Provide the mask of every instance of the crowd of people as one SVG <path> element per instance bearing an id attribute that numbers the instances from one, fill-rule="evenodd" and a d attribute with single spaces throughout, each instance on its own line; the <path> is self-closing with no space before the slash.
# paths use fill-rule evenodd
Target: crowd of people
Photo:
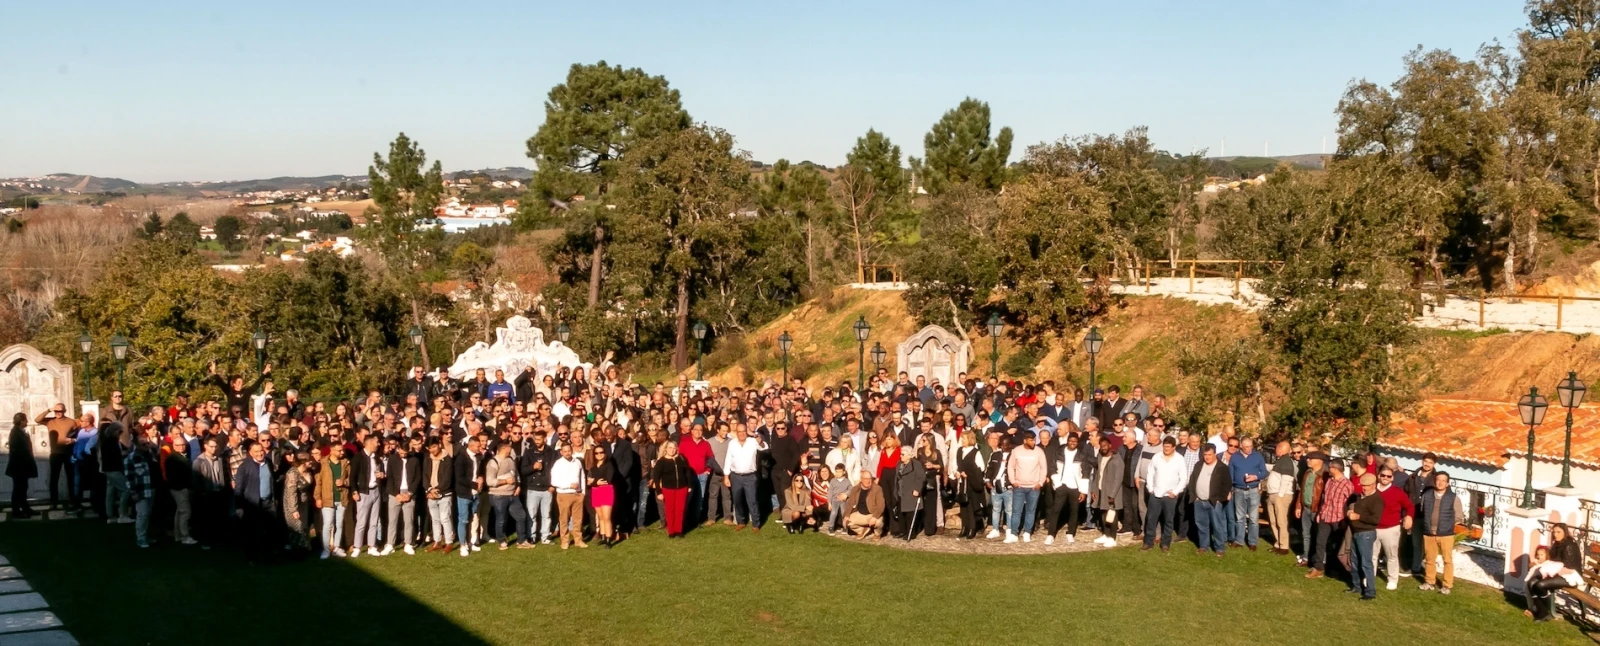
<path id="1" fill-rule="evenodd" d="M 1074 543 L 1087 531 L 1099 546 L 1116 547 L 1119 537 L 1165 553 L 1184 540 L 1200 554 L 1222 558 L 1230 548 L 1259 549 L 1265 511 L 1271 552 L 1295 559 L 1307 578 L 1340 575 L 1360 600 L 1376 599 L 1380 576 L 1392 591 L 1405 575 L 1419 576 L 1421 590 L 1453 590 L 1455 526 L 1466 519 L 1462 503 L 1431 454 L 1411 473 L 1369 451 L 1342 454 L 1287 436 L 1266 446 L 1225 428 L 1214 436 L 1177 427 L 1162 395 L 1148 399 L 1139 385 L 1125 399 L 1117 385 L 1094 391 L 960 377 L 948 386 L 879 371 L 859 393 L 848 382 L 813 393 L 798 380 L 754 388 L 695 389 L 686 379 L 646 388 L 620 379 L 616 366 L 488 376 L 482 369 L 465 381 L 415 368 L 399 392 L 334 403 L 302 401 L 293 389 L 278 395 L 268 364 L 252 382 L 215 375 L 216 397 L 132 409 L 117 391 L 100 416 L 71 417 L 60 403 L 31 421 L 48 428 L 50 503 L 55 506 L 64 479 L 67 509 L 83 514 L 82 499 L 107 523 L 131 523 L 141 549 L 161 538 L 204 548 L 236 543 L 254 562 L 305 556 L 355 558 L 433 552 L 469 556 L 489 545 L 501 550 L 559 544 L 560 548 L 612 547 L 657 525 L 672 540 L 718 522 L 758 533 L 771 516 L 785 532 L 843 533 L 858 540 L 918 540 L 918 535 L 1018 543 Z M 1541 621 L 1553 616 L 1552 596 L 1561 588 L 1578 585 L 1582 559 L 1567 527 L 1558 527 L 1529 579 L 1528 613 Z M 17 415 L 10 441 L 14 515 L 28 515 L 27 479 L 37 477 L 25 431 L 30 419 Z"/>

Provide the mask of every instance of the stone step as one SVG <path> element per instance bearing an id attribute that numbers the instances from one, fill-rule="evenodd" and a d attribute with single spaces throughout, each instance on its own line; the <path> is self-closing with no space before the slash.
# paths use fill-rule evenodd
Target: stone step
<path id="1" fill-rule="evenodd" d="M 14 566 L 0 566 L 0 580 L 17 579 L 22 578 L 20 573 Z"/>
<path id="2" fill-rule="evenodd" d="M 0 613 L 8 613 L 42 609 L 48 607 L 43 597 L 34 591 L 24 593 L 0 595 Z"/>
<path id="3" fill-rule="evenodd" d="M 0 581 L 0 594 L 13 594 L 23 592 L 32 592 L 31 585 L 26 581 L 22 579 L 12 579 L 8 580 Z"/>
<path id="4" fill-rule="evenodd" d="M 0 555 L 0 566 L 4 566 L 9 565 L 8 559 L 2 555 Z"/>
<path id="5" fill-rule="evenodd" d="M 47 631 L 4 634 L 0 634 L 0 646 L 78 646 L 79 642 L 64 630 L 48 630 Z"/>
<path id="6" fill-rule="evenodd" d="M 0 615 L 0 634 L 42 630 L 61 627 L 64 623 L 52 613 L 46 610 L 37 610 L 26 612 Z"/>

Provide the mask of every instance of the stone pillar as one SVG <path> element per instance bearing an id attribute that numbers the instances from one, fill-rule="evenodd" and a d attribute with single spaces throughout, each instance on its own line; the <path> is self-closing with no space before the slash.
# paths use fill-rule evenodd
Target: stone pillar
<path id="1" fill-rule="evenodd" d="M 1525 509 L 1518 507 L 1511 507 L 1504 512 L 1507 522 L 1506 533 L 1508 537 L 1505 555 L 1504 580 L 1504 590 L 1508 593 L 1523 594 L 1526 590 L 1524 577 L 1528 574 L 1531 556 L 1535 548 L 1544 542 L 1544 528 L 1541 521 L 1547 520 L 1551 512 L 1545 508 Z"/>
<path id="2" fill-rule="evenodd" d="M 97 399 L 90 401 L 79 401 L 78 415 L 89 414 L 94 416 L 96 427 L 101 420 L 100 409 L 100 403 Z"/>

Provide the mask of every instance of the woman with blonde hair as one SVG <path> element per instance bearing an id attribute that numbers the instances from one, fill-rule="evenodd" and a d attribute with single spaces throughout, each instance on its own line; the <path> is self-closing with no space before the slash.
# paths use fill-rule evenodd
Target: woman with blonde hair
<path id="1" fill-rule="evenodd" d="M 955 468 L 952 472 L 955 479 L 955 501 L 960 505 L 961 531 L 959 539 L 975 539 L 979 530 L 978 512 L 987 499 L 984 474 L 986 462 L 977 446 L 976 434 L 971 430 L 966 430 L 961 434 L 959 447 L 955 451 Z"/>
<path id="2" fill-rule="evenodd" d="M 658 454 L 649 471 L 650 485 L 658 490 L 657 498 L 662 504 L 662 519 L 668 538 L 678 538 L 684 534 L 686 502 L 691 484 L 696 481 L 696 477 L 687 460 L 678 450 L 678 442 L 666 441 L 660 445 Z"/>

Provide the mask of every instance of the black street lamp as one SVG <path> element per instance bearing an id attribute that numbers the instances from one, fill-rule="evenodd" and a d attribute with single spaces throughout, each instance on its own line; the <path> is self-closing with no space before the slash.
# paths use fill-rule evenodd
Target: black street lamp
<path id="1" fill-rule="evenodd" d="M 865 342 L 870 335 L 871 327 L 862 315 L 852 326 L 855 337 L 858 341 L 858 378 L 857 387 L 860 391 L 865 389 L 864 382 Z"/>
<path id="2" fill-rule="evenodd" d="M 257 370 L 258 372 L 264 369 L 265 355 L 265 351 L 268 341 L 268 336 L 264 331 L 257 329 L 252 336 L 252 345 L 255 351 L 257 360 Z"/>
<path id="3" fill-rule="evenodd" d="M 780 388 L 787 388 L 788 384 L 788 374 L 787 369 L 788 355 L 792 347 L 793 338 L 785 329 L 778 338 L 779 348 L 780 346 L 783 377 L 783 383 Z"/>
<path id="4" fill-rule="evenodd" d="M 1533 483 L 1535 427 L 1543 422 L 1548 406 L 1547 398 L 1538 394 L 1537 387 L 1530 387 L 1529 394 L 1521 398 L 1518 403 L 1518 409 L 1523 423 L 1528 425 L 1528 448 L 1526 456 L 1526 481 L 1522 501 L 1519 506 L 1524 509 L 1535 509 Z"/>
<path id="5" fill-rule="evenodd" d="M 1560 488 L 1569 489 L 1573 486 L 1570 479 L 1572 434 L 1574 411 L 1581 405 L 1587 389 L 1585 383 L 1577 378 L 1575 371 L 1569 371 L 1568 377 L 1558 384 L 1557 388 L 1559 401 L 1567 410 L 1562 472 Z"/>
<path id="6" fill-rule="evenodd" d="M 90 355 L 93 342 L 86 329 L 80 336 L 78 340 L 79 348 L 83 356 L 84 362 L 84 388 L 85 392 L 84 401 L 93 401 L 91 381 Z"/>
<path id="7" fill-rule="evenodd" d="M 880 342 L 876 342 L 874 347 L 871 351 L 871 356 L 875 366 L 875 370 L 881 370 L 886 358 L 887 353 Z"/>
<path id="8" fill-rule="evenodd" d="M 697 348 L 696 365 L 696 381 L 703 381 L 702 361 L 704 353 L 704 341 L 708 330 L 706 325 L 701 321 L 696 321 L 692 328 L 692 332 L 696 341 Z"/>
<path id="9" fill-rule="evenodd" d="M 425 340 L 424 331 L 418 326 L 414 325 L 407 331 L 412 345 L 413 365 L 420 366 L 420 350 Z"/>
<path id="10" fill-rule="evenodd" d="M 1087 402 L 1087 413 L 1084 421 L 1094 416 L 1094 393 L 1096 385 L 1096 378 L 1095 371 L 1097 354 L 1101 351 L 1104 342 L 1104 338 L 1095 326 L 1091 328 L 1084 338 L 1083 346 L 1089 357 L 1090 372 L 1089 381 L 1089 390 Z M 1102 433 L 1110 429 L 1100 429 Z"/>
<path id="11" fill-rule="evenodd" d="M 998 349 L 998 341 L 1004 329 L 1004 325 L 997 312 L 991 314 L 987 322 L 988 331 L 992 339 L 991 376 L 993 380 L 998 381 L 998 369 L 997 365 L 999 352 Z"/>
<path id="12" fill-rule="evenodd" d="M 556 331 L 557 340 L 564 344 L 564 345 L 568 343 L 571 337 L 571 328 L 564 322 L 558 324 Z"/>
<path id="13" fill-rule="evenodd" d="M 110 344 L 116 364 L 117 372 L 117 386 L 119 391 L 125 390 L 124 381 L 124 363 L 126 359 L 129 346 L 129 341 L 123 336 L 117 333 L 112 339 Z"/>

